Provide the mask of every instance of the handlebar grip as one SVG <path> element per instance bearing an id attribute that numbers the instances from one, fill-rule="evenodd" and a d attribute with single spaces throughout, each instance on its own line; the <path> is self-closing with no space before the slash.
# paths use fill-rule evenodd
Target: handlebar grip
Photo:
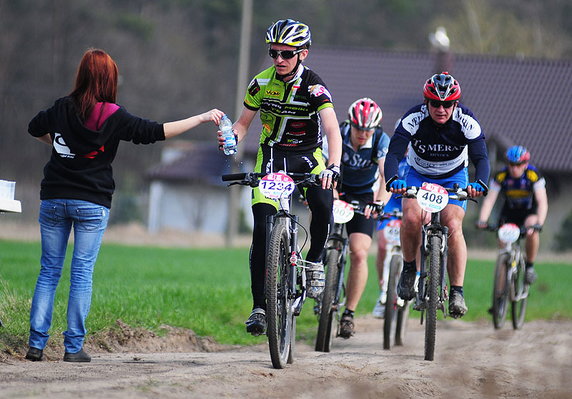
<path id="1" fill-rule="evenodd" d="M 222 181 L 229 181 L 240 180 L 244 180 L 247 175 L 247 173 L 235 173 L 233 174 L 226 174 L 221 176 Z"/>

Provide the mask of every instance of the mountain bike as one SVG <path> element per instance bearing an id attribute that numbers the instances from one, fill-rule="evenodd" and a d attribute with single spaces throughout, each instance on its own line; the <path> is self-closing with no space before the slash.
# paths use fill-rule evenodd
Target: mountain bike
<path id="1" fill-rule="evenodd" d="M 265 289 L 266 302 L 267 334 L 271 359 L 274 368 L 281 369 L 294 361 L 294 350 L 296 327 L 296 316 L 300 315 L 306 296 L 306 282 L 305 263 L 301 254 L 301 249 L 298 245 L 298 226 L 304 228 L 298 221 L 298 217 L 290 212 L 292 193 L 296 187 L 306 187 L 320 185 L 320 181 L 317 175 L 306 173 L 276 172 L 278 173 L 243 173 L 222 175 L 222 181 L 235 181 L 231 185 L 237 184 L 253 187 L 259 187 L 262 194 L 279 202 L 279 208 L 277 213 L 268 217 L 266 231 L 267 243 Z"/>
<path id="2" fill-rule="evenodd" d="M 352 219 L 355 213 L 364 215 L 365 209 L 356 202 L 348 203 L 341 200 L 335 200 L 333 208 L 334 224 L 327 242 L 324 260 L 326 279 L 324 290 L 317 302 L 314 311 L 318 316 L 318 330 L 315 347 L 315 351 L 329 352 L 334 338 L 339 336 L 339 323 L 341 315 L 341 310 L 345 304 L 346 297 L 345 272 L 349 247 L 349 239 L 343 226 Z M 381 215 L 382 208 L 376 208 L 375 212 Z M 335 322 L 336 327 L 332 328 Z"/>
<path id="3" fill-rule="evenodd" d="M 380 219 L 389 219 L 388 223 L 379 233 L 384 235 L 387 243 L 386 248 L 386 256 L 384 260 L 384 267 L 383 280 L 387 281 L 384 318 L 383 335 L 383 349 L 390 349 L 392 345 L 403 345 L 409 312 L 409 301 L 405 301 L 397 296 L 397 286 L 402 269 L 403 263 L 403 259 L 401 249 L 400 232 L 402 212 L 396 210 L 390 213 L 384 213 Z"/>
<path id="4" fill-rule="evenodd" d="M 448 227 L 441 224 L 440 216 L 442 211 L 448 203 L 449 199 L 464 200 L 474 200 L 468 197 L 468 193 L 456 185 L 452 188 L 446 188 L 434 183 L 423 183 L 421 187 L 408 187 L 403 197 L 416 199 L 422 210 L 431 214 L 430 221 L 422 226 L 421 256 L 420 269 L 418 273 L 417 290 L 413 309 L 421 312 L 421 324 L 425 323 L 425 360 L 434 361 L 436 334 L 437 311 L 442 310 L 444 317 L 448 317 L 448 308 L 444 305 L 448 300 L 447 279 L 447 253 Z M 485 183 L 478 181 L 485 188 Z"/>
<path id="5" fill-rule="evenodd" d="M 511 305 L 512 324 L 514 329 L 519 329 L 523 326 L 525 317 L 529 288 L 529 284 L 525 282 L 526 266 L 524 256 L 520 246 L 520 239 L 526 235 L 527 229 L 512 223 L 506 223 L 498 228 L 490 227 L 488 230 L 497 232 L 498 237 L 502 245 L 497 256 L 495 270 L 491 310 L 494 328 L 499 329 L 503 327 L 505 323 L 507 314 L 509 301 Z"/>
<path id="6" fill-rule="evenodd" d="M 346 295 L 345 286 L 345 273 L 346 261 L 349 250 L 349 241 L 343 225 L 353 218 L 355 206 L 344 201 L 339 200 L 335 200 L 333 208 L 334 224 L 327 242 L 324 263 L 326 278 L 324 290 L 320 298 L 316 301 L 315 312 L 318 316 L 318 330 L 315 347 L 315 351 L 330 352 L 332 343 L 334 337 L 338 336 L 340 313 L 342 308 L 345 304 Z M 334 321 L 338 327 L 332 328 Z"/>

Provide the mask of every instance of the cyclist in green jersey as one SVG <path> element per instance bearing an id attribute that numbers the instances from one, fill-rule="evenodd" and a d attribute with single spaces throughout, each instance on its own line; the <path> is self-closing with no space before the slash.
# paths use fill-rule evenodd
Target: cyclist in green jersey
<path id="1" fill-rule="evenodd" d="M 240 116 L 233 126 L 239 143 L 244 139 L 255 116 L 259 110 L 262 128 L 255 172 L 275 172 L 286 169 L 290 172 L 309 172 L 320 175 L 322 186 L 307 188 L 304 193 L 312 214 L 310 226 L 311 244 L 306 259 L 309 297 L 317 298 L 323 290 L 325 276 L 322 261 L 323 252 L 329 231 L 333 200 L 332 190 L 338 177 L 341 154 L 341 135 L 331 96 L 324 83 L 317 74 L 301 63 L 308 55 L 311 42 L 311 34 L 307 25 L 290 19 L 274 22 L 266 31 L 266 42 L 269 46 L 269 54 L 273 61 L 273 65 L 255 76 L 249 84 L 244 101 L 244 107 Z M 264 282 L 265 275 L 266 217 L 277 212 L 277 202 L 264 197 L 257 188 L 253 188 L 252 209 L 254 220 L 254 226 L 250 257 L 251 285 L 253 300 L 253 310 L 246 323 L 246 331 L 254 335 L 264 334 L 266 328 Z M 322 155 L 322 133 L 327 137 L 329 148 L 329 167 L 325 165 Z"/>

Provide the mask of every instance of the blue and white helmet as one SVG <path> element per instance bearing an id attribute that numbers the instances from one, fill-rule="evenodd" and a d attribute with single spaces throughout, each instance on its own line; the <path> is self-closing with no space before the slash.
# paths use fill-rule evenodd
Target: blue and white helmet
<path id="1" fill-rule="evenodd" d="M 274 23 L 267 29 L 266 36 L 266 43 L 269 44 L 274 43 L 287 45 L 299 48 L 304 47 L 309 48 L 311 44 L 311 33 L 309 27 L 301 22 L 290 19 L 286 19 L 284 20 L 279 20 Z"/>
<path id="2" fill-rule="evenodd" d="M 521 164 L 530 161 L 530 154 L 526 148 L 522 146 L 512 146 L 507 150 L 506 155 L 507 161 L 511 163 L 517 164 Z"/>

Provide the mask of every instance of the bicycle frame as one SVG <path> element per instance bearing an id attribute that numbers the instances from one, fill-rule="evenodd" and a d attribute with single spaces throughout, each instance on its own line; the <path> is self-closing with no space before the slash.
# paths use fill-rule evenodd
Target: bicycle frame
<path id="1" fill-rule="evenodd" d="M 448 299 L 447 288 L 447 253 L 448 247 L 447 243 L 448 231 L 448 227 L 440 224 L 440 212 L 431 213 L 431 219 L 429 223 L 423 225 L 422 232 L 421 259 L 420 264 L 420 273 L 418 287 L 418 294 L 415 299 L 414 309 L 422 311 L 425 310 L 427 302 L 426 284 L 427 270 L 426 263 L 429 250 L 429 237 L 437 235 L 441 240 L 440 257 L 441 257 L 440 268 L 440 293 L 438 307 L 447 317 L 447 311 L 443 303 Z M 421 323 L 423 320 L 423 312 L 421 315 Z"/>
<path id="2" fill-rule="evenodd" d="M 522 249 L 520 245 L 520 238 L 513 243 L 503 243 L 506 245 L 499 252 L 501 254 L 506 252 L 509 256 L 510 268 L 507 268 L 507 282 L 511 282 L 518 277 L 517 273 L 524 273 L 524 258 L 522 253 Z M 510 288 L 509 292 L 511 301 L 519 301 L 528 297 L 529 286 L 526 284 L 510 284 Z"/>
<path id="3" fill-rule="evenodd" d="M 285 223 L 289 232 L 289 252 L 290 256 L 289 260 L 290 266 L 288 278 L 289 284 L 289 298 L 296 298 L 292 306 L 292 311 L 296 317 L 300 314 L 306 295 L 306 275 L 301 269 L 298 262 L 301 258 L 300 249 L 298 246 L 298 216 L 290 214 L 291 197 L 286 198 L 281 198 L 279 202 L 279 210 L 276 214 L 267 216 L 266 231 L 267 248 L 271 233 L 276 223 Z M 297 283 L 300 276 L 300 286 L 297 288 Z"/>
<path id="4" fill-rule="evenodd" d="M 344 233 L 344 224 L 334 223 L 333 231 L 328 240 L 329 244 L 332 240 L 337 246 L 340 254 L 340 258 L 339 263 L 341 267 L 338 278 L 333 306 L 334 308 L 331 310 L 340 310 L 346 303 L 339 303 L 340 296 L 344 286 L 344 282 L 346 262 L 345 260 L 348 253 L 349 245 L 349 241 L 348 237 Z"/>

